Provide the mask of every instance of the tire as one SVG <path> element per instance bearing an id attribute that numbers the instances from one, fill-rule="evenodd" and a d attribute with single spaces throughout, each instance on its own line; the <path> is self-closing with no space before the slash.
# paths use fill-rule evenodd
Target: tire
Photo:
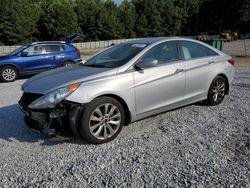
<path id="1" fill-rule="evenodd" d="M 207 100 L 205 101 L 207 105 L 209 105 L 214 106 L 219 104 L 223 101 L 226 94 L 226 92 L 227 86 L 226 81 L 223 77 L 219 76 L 216 76 L 211 85 L 209 89 Z"/>
<path id="2" fill-rule="evenodd" d="M 18 76 L 18 72 L 16 68 L 12 66 L 4 66 L 0 68 L 0 79 L 4 82 L 12 82 L 16 80 Z"/>
<path id="3" fill-rule="evenodd" d="M 122 106 L 118 101 L 113 98 L 109 97 L 101 97 L 94 100 L 87 105 L 80 118 L 78 130 L 79 130 L 79 136 L 89 143 L 96 144 L 100 144 L 108 142 L 114 139 L 121 131 L 124 124 L 125 119 L 125 115 L 124 110 Z"/>
<path id="4" fill-rule="evenodd" d="M 64 61 L 62 64 L 63 66 L 67 66 L 73 64 L 75 62 L 68 60 Z"/>

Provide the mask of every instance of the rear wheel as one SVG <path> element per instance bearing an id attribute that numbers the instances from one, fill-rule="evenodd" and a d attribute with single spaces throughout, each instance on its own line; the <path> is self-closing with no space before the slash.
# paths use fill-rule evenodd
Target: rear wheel
<path id="1" fill-rule="evenodd" d="M 213 81 L 211 85 L 208 93 L 208 97 L 206 101 L 207 104 L 210 105 L 216 105 L 220 104 L 223 100 L 225 96 L 226 92 L 226 82 L 224 78 L 220 76 L 217 76 Z"/>
<path id="2" fill-rule="evenodd" d="M 110 97 L 100 97 L 89 103 L 83 112 L 81 120 L 79 124 L 79 135 L 85 140 L 90 143 L 97 144 L 105 143 L 110 141 L 114 139 L 120 132 L 124 124 L 125 116 L 124 110 L 121 104 L 116 100 Z"/>
<path id="3" fill-rule="evenodd" d="M 16 80 L 18 76 L 18 71 L 16 70 L 17 69 L 11 66 L 4 66 L 0 68 L 0 79 L 5 82 L 12 82 Z"/>
<path id="4" fill-rule="evenodd" d="M 73 64 L 75 62 L 68 60 L 62 63 L 64 65 L 62 66 L 67 66 Z"/>

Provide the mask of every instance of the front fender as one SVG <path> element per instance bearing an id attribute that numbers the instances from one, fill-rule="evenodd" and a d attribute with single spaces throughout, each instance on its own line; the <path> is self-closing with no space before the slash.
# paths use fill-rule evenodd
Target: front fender
<path id="1" fill-rule="evenodd" d="M 79 88 L 73 93 L 68 97 L 67 96 L 66 100 L 78 103 L 85 104 L 90 102 L 96 98 L 101 96 L 108 95 L 113 95 L 117 96 L 125 101 L 131 113 L 134 114 L 135 110 L 135 103 L 134 86 L 133 73 L 131 72 L 129 73 L 124 73 L 122 74 L 100 79 L 87 82 L 83 82 Z"/>

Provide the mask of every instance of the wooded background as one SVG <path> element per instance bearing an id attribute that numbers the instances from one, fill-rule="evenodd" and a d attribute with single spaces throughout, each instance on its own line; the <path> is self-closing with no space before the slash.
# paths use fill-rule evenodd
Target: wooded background
<path id="1" fill-rule="evenodd" d="M 91 41 L 115 39 L 126 38 L 164 36 L 189 35 L 196 35 L 200 32 L 208 32 L 208 34 L 218 34 L 224 30 L 238 30 L 242 33 L 250 32 L 250 0 L 130 0 L 132 1 L 125 0 L 118 6 L 114 1 L 110 0 L 15 0 L 0 0 L 0 45 L 15 45 L 28 43 L 39 40 L 61 40 L 67 35 L 76 32 L 81 32 L 86 35 L 85 41 Z"/>

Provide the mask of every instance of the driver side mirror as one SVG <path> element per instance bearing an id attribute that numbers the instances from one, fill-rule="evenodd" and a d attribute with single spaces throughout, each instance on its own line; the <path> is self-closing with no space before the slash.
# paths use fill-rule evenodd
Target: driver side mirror
<path id="1" fill-rule="evenodd" d="M 158 65 L 158 61 L 159 60 L 155 59 L 147 58 L 149 59 L 144 59 L 136 64 L 135 67 L 135 69 L 141 71 L 147 68 L 156 67 Z"/>
<path id="2" fill-rule="evenodd" d="M 22 52 L 20 55 L 23 57 L 27 57 L 28 56 L 28 52 Z"/>

